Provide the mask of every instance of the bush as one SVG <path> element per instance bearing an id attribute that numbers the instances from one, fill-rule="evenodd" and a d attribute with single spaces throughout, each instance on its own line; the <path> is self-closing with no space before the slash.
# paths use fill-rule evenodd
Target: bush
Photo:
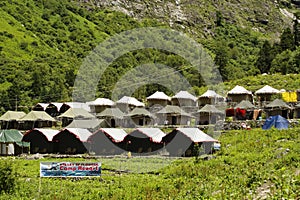
<path id="1" fill-rule="evenodd" d="M 11 163 L 7 162 L 1 162 L 0 167 L 0 195 L 3 193 L 13 193 L 16 185 L 16 175 L 13 171 L 13 169 Z"/>

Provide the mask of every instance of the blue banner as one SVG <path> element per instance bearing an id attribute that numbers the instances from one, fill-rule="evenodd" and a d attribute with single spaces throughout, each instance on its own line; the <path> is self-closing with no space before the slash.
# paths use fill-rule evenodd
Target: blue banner
<path id="1" fill-rule="evenodd" d="M 40 177 L 82 177 L 97 176 L 101 176 L 101 163 L 95 162 L 40 162 Z"/>

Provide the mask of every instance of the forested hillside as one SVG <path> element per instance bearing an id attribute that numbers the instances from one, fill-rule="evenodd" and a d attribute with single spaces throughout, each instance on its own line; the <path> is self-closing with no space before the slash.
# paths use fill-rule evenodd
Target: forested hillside
<path id="1" fill-rule="evenodd" d="M 11 0 L 0 2 L 0 64 L 1 68 L 0 81 L 0 105 L 1 111 L 17 108 L 23 110 L 29 110 L 31 106 L 37 102 L 62 101 L 71 101 L 73 83 L 82 61 L 96 45 L 115 34 L 138 27 L 155 26 L 170 27 L 184 32 L 205 47 L 215 60 L 225 81 L 239 79 L 244 77 L 255 76 L 262 73 L 277 73 L 282 74 L 299 73 L 300 69 L 300 29 L 296 5 L 288 1 L 249 1 L 178 1 L 74 1 L 70 2 L 66 0 Z M 126 54 L 112 64 L 99 84 L 99 90 L 96 94 L 100 97 L 110 97 L 112 88 L 117 81 L 127 70 L 144 63 L 159 62 L 180 71 L 194 87 L 197 95 L 204 84 L 200 76 L 191 69 L 186 67 L 190 64 L 180 57 L 173 54 L 150 49 L 145 50 Z M 158 89 L 162 90 L 166 89 L 158 85 L 147 85 L 138 92 L 139 98 L 147 96 Z M 256 82 L 260 84 L 265 77 L 259 76 Z M 284 77 L 278 75 L 279 80 L 285 81 Z"/>

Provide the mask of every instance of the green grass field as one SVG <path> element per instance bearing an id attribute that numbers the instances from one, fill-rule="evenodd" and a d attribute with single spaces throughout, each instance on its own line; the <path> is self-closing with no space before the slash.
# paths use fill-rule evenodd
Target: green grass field
<path id="1" fill-rule="evenodd" d="M 300 199 L 300 128 L 294 128 L 280 131 L 273 129 L 265 131 L 259 129 L 225 132 L 220 138 L 222 145 L 222 150 L 213 155 L 213 159 L 207 160 L 200 157 L 194 158 L 137 157 L 125 158 L 127 157 L 85 158 L 55 158 L 27 159 L 23 157 L 2 157 L 0 161 L 2 166 L 5 163 L 11 163 L 16 177 L 16 187 L 11 195 L 2 193 L 0 199 Z M 43 161 L 86 161 L 102 163 L 102 176 L 97 178 L 39 178 L 39 163 Z"/>

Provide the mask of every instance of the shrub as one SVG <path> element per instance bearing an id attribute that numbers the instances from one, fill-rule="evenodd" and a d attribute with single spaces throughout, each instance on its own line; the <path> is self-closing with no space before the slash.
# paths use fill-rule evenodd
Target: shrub
<path id="1" fill-rule="evenodd" d="M 13 169 L 11 163 L 7 162 L 1 162 L 0 167 L 0 194 L 5 193 L 13 193 L 16 185 L 16 175 L 13 171 Z"/>

